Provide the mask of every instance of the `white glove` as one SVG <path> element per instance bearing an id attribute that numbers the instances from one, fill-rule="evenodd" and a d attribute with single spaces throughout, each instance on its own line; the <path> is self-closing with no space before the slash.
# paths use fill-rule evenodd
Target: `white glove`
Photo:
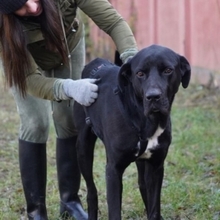
<path id="1" fill-rule="evenodd" d="M 132 58 L 134 56 L 130 56 L 127 58 L 126 59 L 124 62 L 125 63 L 129 62 Z"/>
<path id="2" fill-rule="evenodd" d="M 121 61 L 122 59 L 123 64 L 128 62 L 138 51 L 138 49 L 136 48 L 129 48 L 131 49 L 126 49 L 120 56 Z"/>
<path id="3" fill-rule="evenodd" d="M 85 78 L 87 79 L 83 79 L 75 80 L 67 79 L 63 81 L 63 88 L 64 92 L 68 97 L 72 98 L 80 104 L 86 106 L 90 106 L 95 100 L 98 96 L 98 86 L 94 83 L 99 80 L 95 79 Z"/>

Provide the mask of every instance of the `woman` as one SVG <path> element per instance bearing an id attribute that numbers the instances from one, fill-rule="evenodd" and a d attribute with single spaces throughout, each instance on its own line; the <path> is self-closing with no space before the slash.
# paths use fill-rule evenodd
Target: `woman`
<path id="1" fill-rule="evenodd" d="M 80 183 L 80 174 L 77 162 L 75 145 L 77 136 L 72 117 L 72 107 L 74 100 L 85 106 L 91 105 L 98 96 L 98 89 L 94 79 L 79 79 L 85 62 L 85 51 L 83 25 L 78 12 L 78 8 L 94 20 L 94 22 L 112 38 L 123 62 L 137 52 L 137 47 L 132 32 L 127 24 L 107 0 L 0 0 L 0 29 L 1 57 L 7 84 L 11 87 L 21 121 L 19 136 L 19 159 L 21 176 L 27 207 L 28 219 L 43 220 L 48 219 L 45 202 L 46 180 L 46 144 L 48 137 L 50 102 L 52 107 L 52 114 L 57 136 L 56 149 L 56 154 L 58 181 L 60 196 L 60 216 L 65 217 L 73 217 L 77 219 L 87 219 L 87 214 L 83 209 L 78 194 Z"/>

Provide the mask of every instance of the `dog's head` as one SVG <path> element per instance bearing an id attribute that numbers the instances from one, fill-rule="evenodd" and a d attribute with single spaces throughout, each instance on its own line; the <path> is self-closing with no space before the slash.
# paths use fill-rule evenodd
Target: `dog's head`
<path id="1" fill-rule="evenodd" d="M 153 45 L 139 51 L 136 55 L 125 64 L 121 68 L 119 74 L 119 86 L 122 88 L 128 86 L 132 86 L 136 97 L 142 102 L 144 107 L 145 115 L 148 115 L 156 112 L 160 112 L 165 115 L 169 114 L 170 110 L 174 97 L 178 90 L 180 83 L 182 83 L 183 88 L 187 88 L 190 80 L 191 70 L 190 65 L 186 58 L 176 53 L 168 48 L 157 45 Z"/>

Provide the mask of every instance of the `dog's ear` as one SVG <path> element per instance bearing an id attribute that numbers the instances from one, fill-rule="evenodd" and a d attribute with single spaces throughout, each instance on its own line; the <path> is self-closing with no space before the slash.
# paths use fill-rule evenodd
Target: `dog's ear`
<path id="1" fill-rule="evenodd" d="M 131 71 L 131 65 L 129 61 L 127 63 L 123 64 L 121 68 L 120 69 L 118 77 L 118 78 L 119 85 L 122 89 L 123 87 L 128 85 L 130 81 Z"/>
<path id="2" fill-rule="evenodd" d="M 116 49 L 114 59 L 114 64 L 118 66 L 122 66 L 123 64 L 122 60 L 120 59 L 120 55 L 118 51 Z"/>
<path id="3" fill-rule="evenodd" d="M 187 88 L 189 84 L 191 75 L 191 68 L 189 63 L 185 57 L 184 56 L 180 56 L 180 67 L 182 78 L 181 83 L 182 81 L 182 86 L 183 88 Z"/>

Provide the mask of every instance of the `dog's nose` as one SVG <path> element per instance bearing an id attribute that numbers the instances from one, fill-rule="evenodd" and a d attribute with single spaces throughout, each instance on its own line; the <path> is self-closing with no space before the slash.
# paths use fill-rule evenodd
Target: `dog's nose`
<path id="1" fill-rule="evenodd" d="M 158 89 L 152 89 L 148 91 L 147 91 L 145 95 L 147 101 L 159 101 L 161 97 L 162 94 L 160 90 Z"/>

